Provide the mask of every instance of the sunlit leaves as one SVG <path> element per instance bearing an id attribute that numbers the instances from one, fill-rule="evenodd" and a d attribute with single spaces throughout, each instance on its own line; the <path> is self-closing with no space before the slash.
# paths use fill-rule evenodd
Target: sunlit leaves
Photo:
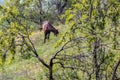
<path id="1" fill-rule="evenodd" d="M 19 45 L 23 43 L 21 42 L 15 42 L 18 41 L 18 37 L 21 35 L 25 35 L 24 36 L 31 34 L 31 32 L 33 28 L 33 27 L 32 23 L 28 23 L 30 22 L 22 17 L 27 15 L 28 16 L 29 16 L 31 7 L 30 4 L 31 4 L 31 0 L 27 0 L 22 3 L 26 4 L 22 7 L 20 7 L 24 4 L 21 3 L 21 5 L 19 0 L 14 0 L 10 1 L 8 0 L 4 3 L 6 4 L 2 6 L 0 14 L 1 14 L 0 17 L 0 39 L 1 37 L 0 42 L 0 48 L 1 60 L 3 61 L 6 61 L 4 60 L 2 60 L 3 59 L 4 55 L 7 56 L 9 56 L 9 58 L 7 57 L 4 58 L 7 61 L 11 60 L 10 61 L 14 59 L 14 55 L 16 54 L 16 47 L 18 47 L 18 45 L 20 49 L 20 47 Z M 24 6 L 26 11 L 23 10 L 23 8 Z M 22 9 L 22 13 L 21 11 Z M 27 30 L 29 31 L 26 31 Z M 6 55 L 7 54 L 9 55 Z"/>
<path id="2" fill-rule="evenodd" d="M 67 25 L 69 21 L 73 19 L 74 15 L 74 14 L 71 13 L 68 17 L 67 15 L 66 21 Z M 67 13 L 66 12 L 66 14 L 67 14 Z"/>
<path id="3" fill-rule="evenodd" d="M 2 36 L 3 32 L 1 30 L 0 32 L 0 36 Z"/>
<path id="4" fill-rule="evenodd" d="M 93 51 L 94 53 L 94 42 L 95 42 L 97 38 L 98 40 L 99 38 L 100 42 L 98 42 L 99 47 L 97 49 L 96 47 L 97 56 L 97 60 L 100 67 L 100 68 L 105 70 L 107 69 L 109 73 L 112 71 L 112 64 L 115 64 L 113 63 L 119 59 L 115 57 L 119 55 L 115 52 L 117 52 L 117 48 L 119 52 L 120 46 L 118 45 L 120 40 L 118 27 L 120 18 L 120 3 L 116 0 L 88 0 L 90 1 L 84 0 L 80 0 L 82 1 L 74 2 L 74 3 L 70 9 L 66 10 L 66 14 L 62 16 L 66 17 L 66 25 L 68 25 L 68 29 L 66 33 L 64 35 L 65 40 L 70 40 L 75 38 L 76 37 L 82 36 L 83 37 L 87 37 L 87 41 L 83 43 L 81 41 L 76 43 L 80 46 L 86 45 L 85 46 L 88 48 L 83 49 L 79 47 L 79 50 L 81 54 L 86 51 L 88 54 L 93 56 L 94 54 L 95 53 L 91 54 Z M 104 73 L 100 73 L 104 75 L 106 74 Z"/>
<path id="5" fill-rule="evenodd" d="M 11 13 L 12 11 L 13 15 L 17 16 L 19 13 L 19 12 L 16 6 L 14 6 L 13 5 Z"/>
<path id="6" fill-rule="evenodd" d="M 79 10 L 85 7 L 81 4 L 79 3 L 77 3 L 72 6 L 74 7 L 76 7 L 74 8 Z M 83 4 L 84 4 L 84 3 L 83 2 Z"/>

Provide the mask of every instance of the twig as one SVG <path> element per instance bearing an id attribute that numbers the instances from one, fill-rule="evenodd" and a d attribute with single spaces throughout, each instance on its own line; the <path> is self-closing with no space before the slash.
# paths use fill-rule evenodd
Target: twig
<path id="1" fill-rule="evenodd" d="M 120 65 L 120 58 L 119 60 L 116 64 L 114 68 L 113 75 L 112 76 L 112 80 L 116 80 L 115 79 L 116 72 L 118 68 Z"/>

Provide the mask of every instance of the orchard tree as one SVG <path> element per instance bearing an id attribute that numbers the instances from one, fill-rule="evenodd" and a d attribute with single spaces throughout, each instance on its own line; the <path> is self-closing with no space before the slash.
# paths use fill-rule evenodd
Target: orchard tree
<path id="1" fill-rule="evenodd" d="M 0 7 L 0 15 L 1 13 L 0 20 L 0 65 L 5 65 L 6 62 L 10 60 L 14 60 L 14 58 L 15 54 L 20 53 L 21 53 L 21 55 L 25 53 L 29 53 L 36 58 L 37 58 L 40 63 L 49 71 L 48 78 L 50 80 L 55 80 L 53 79 L 62 80 L 95 80 L 114 80 L 119 78 L 120 70 L 119 66 L 120 64 L 120 54 L 119 56 L 120 49 L 120 45 L 119 47 L 120 41 L 120 29 L 119 25 L 120 17 L 120 2 L 117 0 L 70 0 L 71 3 L 69 7 L 61 17 L 65 19 L 66 26 L 66 30 L 61 37 L 61 39 L 56 45 L 56 47 L 59 46 L 63 45 L 60 49 L 53 54 L 50 59 L 46 62 L 39 56 L 34 44 L 32 42 L 30 38 L 30 35 L 35 24 L 40 24 L 41 22 L 46 16 L 43 16 L 44 12 L 43 10 L 42 12 L 41 0 L 16 0 L 8 1 L 10 0 L 6 1 L 5 5 L 1 6 Z"/>
<path id="2" fill-rule="evenodd" d="M 39 15 L 41 17 L 38 17 L 39 12 L 38 14 L 37 11 L 34 10 L 35 6 L 38 2 L 40 2 L 42 1 L 34 0 L 27 0 L 23 1 L 19 0 L 11 0 L 13 1 L 6 0 L 4 5 L 0 6 L 0 35 L 0 54 L 1 52 L 0 57 L 1 57 L 0 60 L 0 64 L 4 64 L 5 61 L 12 61 L 14 59 L 14 55 L 17 53 L 22 53 L 22 55 L 24 55 L 24 51 L 26 53 L 25 51 L 30 52 L 28 47 L 24 45 L 26 43 L 22 40 L 22 36 L 28 37 L 31 33 L 33 31 L 34 27 L 35 26 L 40 24 L 39 20 L 42 19 L 41 15 Z M 38 4 L 41 5 L 40 3 Z M 42 10 L 38 10 L 41 11 L 42 11 Z M 41 7 L 39 8 L 41 9 Z M 7 57 L 8 56 L 10 57 Z"/>
<path id="3" fill-rule="evenodd" d="M 76 49 L 78 52 L 74 51 L 76 52 L 72 55 L 74 56 L 77 54 L 87 56 L 87 58 L 79 58 L 78 62 L 79 64 L 79 65 L 76 63 L 79 67 L 77 71 L 79 72 L 79 71 L 82 73 L 79 73 L 85 77 L 80 77 L 80 80 L 103 80 L 103 79 L 108 80 L 114 80 L 118 78 L 120 78 L 119 75 L 120 68 L 118 68 L 120 64 L 119 59 L 120 61 L 120 54 L 119 56 L 120 49 L 120 45 L 119 47 L 120 41 L 120 24 L 119 26 L 120 20 L 120 2 L 117 0 L 76 0 L 72 2 L 72 7 L 71 7 L 66 11 L 64 15 L 60 16 L 63 18 L 66 18 L 66 24 L 68 27 L 68 31 L 66 30 L 58 44 L 60 44 L 75 38 L 78 38 L 78 41 L 74 40 L 74 44 L 76 44 Z M 67 62 L 66 60 L 64 63 Z M 66 54 L 67 54 L 67 52 L 65 53 Z M 70 55 L 70 52 L 68 52 L 69 53 Z M 114 66 L 116 65 L 117 67 Z"/>
<path id="4" fill-rule="evenodd" d="M 19 0 L 13 0 L 11 1 L 7 0 L 3 6 L 0 6 L 0 15 L 1 13 L 0 20 L 0 53 L 0 64 L 4 70 L 4 68 L 7 63 L 11 63 L 8 61 L 13 61 L 15 59 L 15 55 L 17 54 L 21 54 L 24 57 L 26 54 L 28 58 L 29 57 L 28 53 L 29 54 L 33 56 L 38 59 L 39 62 L 42 63 L 43 66 L 48 69 L 49 73 L 49 80 L 53 80 L 53 67 L 54 63 L 53 61 L 56 57 L 59 52 L 63 50 L 64 46 L 53 55 L 54 56 L 50 58 L 49 63 L 47 63 L 40 57 L 39 56 L 34 44 L 32 42 L 30 38 L 30 35 L 33 30 L 34 27 L 36 23 L 38 24 L 42 23 L 40 22 L 43 16 L 41 10 L 42 9 L 41 2 L 40 0 L 27 0 L 23 1 Z M 37 15 L 37 12 L 35 11 L 36 7 L 40 15 Z M 39 3 L 40 4 L 36 6 L 37 3 Z M 40 9 L 40 10 L 38 9 L 39 7 Z"/>

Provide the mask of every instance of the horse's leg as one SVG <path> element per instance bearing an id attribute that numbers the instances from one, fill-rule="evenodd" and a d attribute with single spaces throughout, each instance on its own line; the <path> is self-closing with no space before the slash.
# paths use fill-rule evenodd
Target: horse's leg
<path id="1" fill-rule="evenodd" d="M 49 41 L 50 33 L 51 32 L 49 32 L 47 37 Z"/>
<path id="2" fill-rule="evenodd" d="M 44 44 L 46 41 L 47 37 L 47 33 L 45 31 L 44 36 Z"/>

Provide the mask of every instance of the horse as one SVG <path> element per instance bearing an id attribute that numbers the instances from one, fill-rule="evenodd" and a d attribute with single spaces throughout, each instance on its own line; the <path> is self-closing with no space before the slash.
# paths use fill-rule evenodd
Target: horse
<path id="1" fill-rule="evenodd" d="M 56 37 L 59 33 L 58 30 L 54 27 L 53 27 L 49 21 L 44 21 L 42 25 L 42 30 L 44 33 L 44 42 L 45 44 L 47 38 L 49 41 L 50 32 L 53 32 Z"/>

